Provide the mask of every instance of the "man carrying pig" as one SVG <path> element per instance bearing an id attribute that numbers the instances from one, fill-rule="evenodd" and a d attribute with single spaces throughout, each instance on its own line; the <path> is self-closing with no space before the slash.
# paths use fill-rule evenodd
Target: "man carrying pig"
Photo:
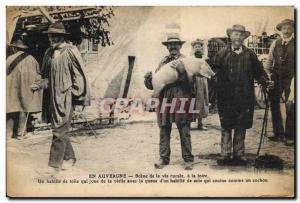
<path id="1" fill-rule="evenodd" d="M 183 160 L 184 158 L 184 170 L 192 170 L 193 166 L 194 157 L 192 153 L 191 139 L 190 132 L 190 124 L 192 117 L 188 112 L 180 113 L 178 111 L 178 107 L 180 107 L 182 101 L 178 98 L 191 98 L 192 96 L 191 87 L 188 79 L 186 70 L 183 68 L 176 68 L 177 67 L 183 67 L 181 66 L 177 66 L 174 64 L 169 67 L 174 68 L 175 67 L 178 74 L 178 78 L 176 82 L 165 86 L 163 90 L 160 92 L 159 101 L 159 105 L 157 109 L 157 120 L 160 130 L 160 139 L 159 150 L 160 158 L 158 162 L 154 164 L 156 169 L 161 169 L 169 164 L 171 151 L 170 148 L 170 138 L 172 126 L 172 123 L 175 122 L 177 126 L 180 136 L 182 155 Z M 178 33 L 172 33 L 167 36 L 167 41 L 161 43 L 168 48 L 169 54 L 168 56 L 164 57 L 155 72 L 158 72 L 162 67 L 167 68 L 164 65 L 178 59 L 185 58 L 180 52 L 181 47 L 185 42 L 180 40 L 180 37 Z M 151 71 L 145 75 L 145 86 L 149 89 L 153 90 L 152 81 L 152 76 Z M 175 104 L 175 110 L 171 111 L 172 108 L 161 108 L 165 99 L 169 102 L 174 101 L 173 98 L 177 98 Z"/>

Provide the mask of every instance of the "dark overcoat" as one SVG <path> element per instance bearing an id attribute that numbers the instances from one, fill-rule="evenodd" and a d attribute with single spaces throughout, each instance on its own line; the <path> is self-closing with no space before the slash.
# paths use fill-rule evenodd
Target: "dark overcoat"
<path id="1" fill-rule="evenodd" d="M 251 50 L 244 46 L 242 48 L 243 51 L 239 54 L 233 52 L 230 44 L 229 44 L 218 52 L 215 57 L 213 67 L 216 74 L 216 83 L 217 99 L 218 111 L 222 128 L 233 129 L 240 128 L 247 129 L 252 127 L 255 101 L 254 88 L 254 80 L 255 80 L 264 85 L 268 79 L 266 72 L 264 71 L 262 63 L 258 59 L 255 53 Z"/>

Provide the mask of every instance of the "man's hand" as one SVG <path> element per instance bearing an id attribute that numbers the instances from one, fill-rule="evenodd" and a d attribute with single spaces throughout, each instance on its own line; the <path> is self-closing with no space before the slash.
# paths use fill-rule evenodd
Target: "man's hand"
<path id="1" fill-rule="evenodd" d="M 152 78 L 152 72 L 150 71 L 146 73 L 144 77 L 145 79 L 149 79 Z"/>
<path id="2" fill-rule="evenodd" d="M 33 83 L 30 87 L 32 91 L 37 91 L 41 89 L 45 89 L 48 88 L 48 79 L 41 79 L 43 80 L 38 80 Z"/>
<path id="3" fill-rule="evenodd" d="M 144 84 L 147 89 L 152 90 L 153 90 L 152 79 L 152 72 L 150 71 L 146 73 L 144 77 Z"/>
<path id="4" fill-rule="evenodd" d="M 172 62 L 171 63 L 170 67 L 175 69 L 176 70 L 180 73 L 182 73 L 186 70 L 185 69 L 183 62 L 179 60 L 176 60 Z"/>
<path id="5" fill-rule="evenodd" d="M 40 89 L 41 88 L 39 84 L 35 83 L 33 83 L 30 87 L 32 91 L 36 91 Z"/>
<path id="6" fill-rule="evenodd" d="M 176 61 L 172 61 L 170 67 L 176 69 L 177 67 L 180 63 L 180 61 L 178 60 L 174 60 Z"/>

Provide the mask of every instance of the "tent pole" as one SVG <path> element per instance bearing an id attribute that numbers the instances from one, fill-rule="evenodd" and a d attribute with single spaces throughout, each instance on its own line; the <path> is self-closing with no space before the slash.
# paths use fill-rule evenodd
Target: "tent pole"
<path id="1" fill-rule="evenodd" d="M 128 56 L 128 60 L 129 64 L 127 76 L 125 82 L 123 93 L 121 94 L 122 96 L 122 98 L 126 98 L 128 94 L 130 84 L 131 80 L 132 74 L 133 69 L 135 60 L 135 56 Z"/>

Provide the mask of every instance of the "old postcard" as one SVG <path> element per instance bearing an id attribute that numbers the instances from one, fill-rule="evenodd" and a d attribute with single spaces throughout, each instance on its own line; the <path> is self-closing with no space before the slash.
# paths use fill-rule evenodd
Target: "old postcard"
<path id="1" fill-rule="evenodd" d="M 232 197 L 237 198 L 295 198 L 295 192 L 295 47 L 295 8 L 291 6 L 233 6 L 227 7 L 203 6 L 53 6 L 6 6 L 6 141 L 7 197 L 144 197 L 161 198 L 165 197 L 204 198 Z"/>

